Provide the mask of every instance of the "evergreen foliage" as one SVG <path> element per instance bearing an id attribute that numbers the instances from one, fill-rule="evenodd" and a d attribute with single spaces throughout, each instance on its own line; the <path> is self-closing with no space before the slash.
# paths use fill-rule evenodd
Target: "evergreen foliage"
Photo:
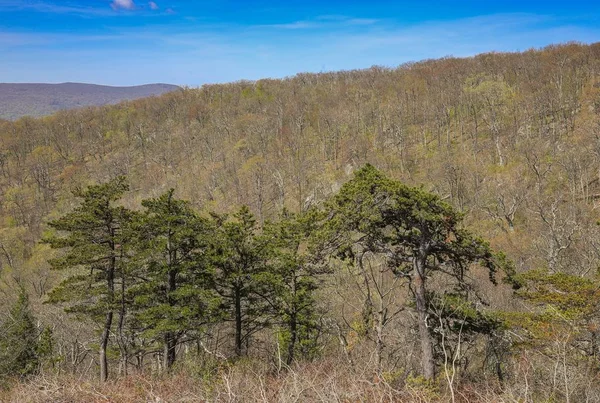
<path id="1" fill-rule="evenodd" d="M 50 262 L 55 269 L 89 269 L 89 274 L 73 273 L 50 293 L 50 302 L 69 302 L 68 311 L 89 314 L 93 320 L 106 315 L 101 343 L 101 360 L 105 360 L 113 312 L 119 311 L 117 331 L 125 366 L 129 360 L 123 331 L 126 320 L 133 336 L 140 344 L 161 346 L 165 369 L 175 364 L 178 343 L 202 339 L 202 328 L 220 322 L 233 322 L 233 349 L 235 356 L 247 355 L 253 335 L 268 327 L 277 326 L 286 365 L 291 365 L 297 356 L 310 358 L 316 353 L 321 332 L 316 294 L 321 276 L 329 270 L 327 261 L 332 255 L 344 259 L 364 272 L 367 256 L 374 256 L 397 278 L 406 279 L 416 313 L 423 360 L 422 371 L 426 379 L 433 378 L 440 345 L 444 353 L 452 334 L 491 334 L 502 325 L 497 319 L 479 311 L 475 302 L 483 302 L 468 275 L 473 263 L 486 268 L 492 283 L 499 268 L 511 273 L 512 268 L 502 254 L 494 254 L 487 243 L 460 226 L 463 216 L 437 196 L 390 179 L 370 165 L 366 165 L 322 207 L 297 216 L 285 210 L 279 220 L 261 227 L 245 205 L 232 216 L 213 214 L 210 219 L 199 216 L 186 201 L 175 199 L 173 188 L 158 198 L 142 200 L 143 211 L 135 213 L 113 205 L 127 189 L 123 177 L 76 193 L 84 200 L 76 210 L 49 224 L 68 235 L 47 237 L 46 241 L 54 247 L 68 247 L 68 252 Z M 429 284 L 441 277 L 444 287 L 435 289 Z M 101 365 L 101 378 L 107 379 L 106 366 Z M 122 287 L 115 291 L 116 279 Z"/>
<path id="2" fill-rule="evenodd" d="M 1 323 L 0 338 L 0 379 L 13 376 L 24 377 L 35 373 L 39 370 L 40 360 L 40 356 L 47 353 L 46 348 L 41 346 L 38 340 L 39 332 L 36 326 L 29 303 L 29 299 L 25 291 L 21 289 L 17 300 L 11 309 L 7 318 Z"/>
<path id="3" fill-rule="evenodd" d="M 436 196 L 421 189 L 409 187 L 386 177 L 370 164 L 356 172 L 354 179 L 346 183 L 339 192 L 327 205 L 326 242 L 342 258 L 349 259 L 362 268 L 368 255 L 377 255 L 394 274 L 408 280 L 408 287 L 413 298 L 418 319 L 419 335 L 421 342 L 422 370 L 426 379 L 432 379 L 435 373 L 434 346 L 431 331 L 438 325 L 433 322 L 434 306 L 442 294 L 451 293 L 456 298 L 467 301 L 472 297 L 480 298 L 467 276 L 472 264 L 476 263 L 488 269 L 490 281 L 495 282 L 495 274 L 506 262 L 501 255 L 498 259 L 487 243 L 460 226 L 463 215 Z M 436 280 L 444 286 L 436 292 L 429 284 Z M 462 320 L 478 319 L 472 315 L 464 315 Z"/>
<path id="4" fill-rule="evenodd" d="M 52 248 L 67 248 L 67 254 L 49 261 L 53 269 L 67 271 L 67 277 L 50 293 L 48 301 L 52 303 L 68 303 L 67 311 L 84 315 L 97 322 L 103 321 L 100 348 L 101 380 L 106 380 L 108 376 L 107 349 L 115 311 L 119 311 L 121 324 L 125 314 L 123 304 L 119 307 L 119 298 L 117 294 L 120 290 L 121 302 L 124 297 L 127 246 L 128 240 L 123 236 L 125 228 L 130 219 L 131 214 L 128 210 L 115 204 L 129 188 L 124 177 L 118 177 L 104 184 L 91 186 L 84 190 L 75 190 L 74 195 L 82 200 L 81 204 L 71 212 L 56 220 L 50 222 L 49 226 L 59 232 L 44 239 Z"/>
<path id="5" fill-rule="evenodd" d="M 256 220 L 247 206 L 243 206 L 230 219 L 226 216 L 212 215 L 217 225 L 217 229 L 212 240 L 210 253 L 211 263 L 216 268 L 215 289 L 222 301 L 221 309 L 225 315 L 225 320 L 234 322 L 234 348 L 236 356 L 242 356 L 247 354 L 252 335 L 267 326 L 268 317 L 263 314 L 268 308 L 261 291 L 261 284 L 257 277 L 266 270 L 267 244 L 259 235 L 259 230 Z"/>
<path id="6" fill-rule="evenodd" d="M 279 221 L 267 224 L 264 232 L 264 236 L 268 245 L 268 269 L 259 275 L 259 280 L 265 289 L 270 291 L 265 295 L 276 317 L 276 321 L 282 328 L 280 337 L 283 342 L 282 349 L 285 353 L 285 363 L 290 366 L 297 354 L 304 358 L 309 358 L 315 356 L 320 330 L 318 306 L 315 293 L 319 286 L 319 276 L 323 274 L 323 270 L 311 255 L 309 249 L 309 242 L 316 227 L 316 223 L 309 214 L 297 215 L 284 211 Z"/>
<path id="7" fill-rule="evenodd" d="M 203 326 L 215 319 L 218 315 L 219 298 L 213 290 L 214 274 L 207 255 L 211 236 L 214 232 L 208 220 L 200 217 L 192 210 L 188 202 L 174 199 L 174 190 L 170 190 L 158 198 L 145 200 L 141 204 L 146 210 L 137 215 L 130 227 L 133 256 L 130 265 L 135 267 L 133 272 L 137 282 L 127 290 L 133 302 L 134 315 L 143 336 L 160 342 L 164 347 L 165 368 L 169 368 L 174 364 L 176 356 L 175 352 L 177 344 L 184 336 L 201 332 Z"/>

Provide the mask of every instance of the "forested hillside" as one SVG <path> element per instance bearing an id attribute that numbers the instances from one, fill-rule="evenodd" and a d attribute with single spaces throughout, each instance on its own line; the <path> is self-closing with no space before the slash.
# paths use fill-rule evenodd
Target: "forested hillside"
<path id="1" fill-rule="evenodd" d="M 392 400 L 451 401 L 599 401 L 600 251 L 600 45 L 567 44 L 519 53 L 491 53 L 463 59 L 449 57 L 388 68 L 300 75 L 285 79 L 212 85 L 114 105 L 59 112 L 49 117 L 0 122 L 0 264 L 1 286 L 0 375 L 6 401 L 81 400 L 250 401 L 329 401 Z M 98 383 L 100 370 L 111 382 Z"/>
<path id="2" fill-rule="evenodd" d="M 14 120 L 24 116 L 38 117 L 51 114 L 61 110 L 79 108 L 89 106 L 100 106 L 110 104 L 115 104 L 119 102 L 158 95 L 177 90 L 178 86 L 165 84 L 154 84 L 126 87 L 117 87 L 77 83 L 47 84 L 23 83 L 0 83 L 0 119 Z"/>

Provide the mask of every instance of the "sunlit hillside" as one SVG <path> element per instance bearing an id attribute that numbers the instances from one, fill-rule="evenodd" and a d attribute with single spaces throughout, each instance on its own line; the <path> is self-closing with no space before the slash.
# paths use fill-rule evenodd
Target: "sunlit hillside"
<path id="1" fill-rule="evenodd" d="M 51 329 L 53 346 L 35 374 L 15 385 L 14 377 L 6 376 L 13 390 L 0 397 L 9 401 L 245 401 L 244 396 L 267 401 L 407 401 L 565 401 L 600 401 L 598 382 L 598 269 L 600 265 L 600 218 L 597 207 L 600 196 L 600 43 L 590 45 L 566 44 L 518 53 L 488 53 L 469 58 L 446 58 L 406 64 L 398 67 L 299 75 L 280 80 L 264 80 L 189 88 L 156 97 L 106 106 L 64 111 L 42 118 L 0 122 L 0 321 L 10 322 L 9 308 L 15 306 L 20 286 L 27 292 L 36 329 Z M 242 354 L 234 348 L 232 321 L 211 322 L 204 331 L 179 340 L 174 375 L 166 375 L 162 346 L 151 338 L 132 336 L 125 348 L 114 323 L 108 359 L 113 383 L 97 384 L 99 336 L 102 321 L 63 312 L 64 304 L 44 304 L 51 290 L 73 271 L 52 271 L 48 260 L 66 253 L 39 240 L 58 234 L 48 223 L 72 211 L 82 202 L 71 193 L 124 175 L 129 186 L 118 205 L 140 212 L 142 199 L 157 198 L 174 187 L 174 197 L 186 200 L 201 217 L 236 212 L 246 204 L 256 221 L 257 234 L 285 215 L 329 208 L 332 199 L 367 162 L 388 177 L 431 194 L 464 214 L 464 227 L 507 255 L 517 275 L 510 286 L 501 271 L 496 286 L 487 280 L 487 272 L 475 267 L 467 276 L 479 301 L 472 306 L 499 321 L 493 332 L 443 334 L 430 327 L 435 344 L 436 380 L 423 380 L 415 311 L 410 287 L 393 288 L 396 271 L 368 280 L 335 260 L 319 278 L 313 319 L 319 334 L 291 363 L 281 362 L 285 340 L 272 320 L 256 316 L 261 327 L 248 333 Z M 452 294 L 432 278 L 433 289 L 441 295 Z M 381 323 L 375 314 L 385 307 L 390 316 Z M 382 283 L 391 294 L 374 291 Z M 131 361 L 121 360 L 128 347 Z"/>

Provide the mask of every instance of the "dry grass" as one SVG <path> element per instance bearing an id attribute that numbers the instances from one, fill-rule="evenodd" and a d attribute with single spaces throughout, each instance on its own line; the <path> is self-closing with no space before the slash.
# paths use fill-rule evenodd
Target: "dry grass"
<path id="1" fill-rule="evenodd" d="M 325 361 L 320 363 L 301 365 L 279 373 L 271 373 L 247 363 L 221 368 L 209 377 L 194 376 L 190 370 L 181 370 L 174 375 L 154 377 L 146 374 L 135 374 L 102 384 L 96 381 L 69 376 L 41 376 L 24 383 L 18 383 L 9 391 L 0 394 L 0 401 L 26 403 L 59 402 L 219 402 L 443 402 L 450 401 L 450 396 L 442 389 L 434 389 L 408 383 L 393 385 L 372 375 L 368 370 L 356 371 L 343 364 Z M 456 402 L 510 402 L 523 401 L 508 393 L 496 394 L 491 387 L 480 386 L 459 387 L 456 391 Z"/>

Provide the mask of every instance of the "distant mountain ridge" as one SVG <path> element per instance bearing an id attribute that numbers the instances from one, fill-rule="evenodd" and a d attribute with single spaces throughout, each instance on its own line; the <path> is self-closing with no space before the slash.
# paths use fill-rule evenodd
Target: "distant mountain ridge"
<path id="1" fill-rule="evenodd" d="M 60 110 L 91 106 L 98 106 L 118 103 L 123 101 L 159 95 L 179 89 L 177 85 L 163 84 L 152 84 L 124 87 L 119 87 L 68 82 L 59 84 L 27 83 L 0 83 L 0 119 L 14 120 L 24 116 L 32 116 L 37 117 L 51 114 Z"/>

